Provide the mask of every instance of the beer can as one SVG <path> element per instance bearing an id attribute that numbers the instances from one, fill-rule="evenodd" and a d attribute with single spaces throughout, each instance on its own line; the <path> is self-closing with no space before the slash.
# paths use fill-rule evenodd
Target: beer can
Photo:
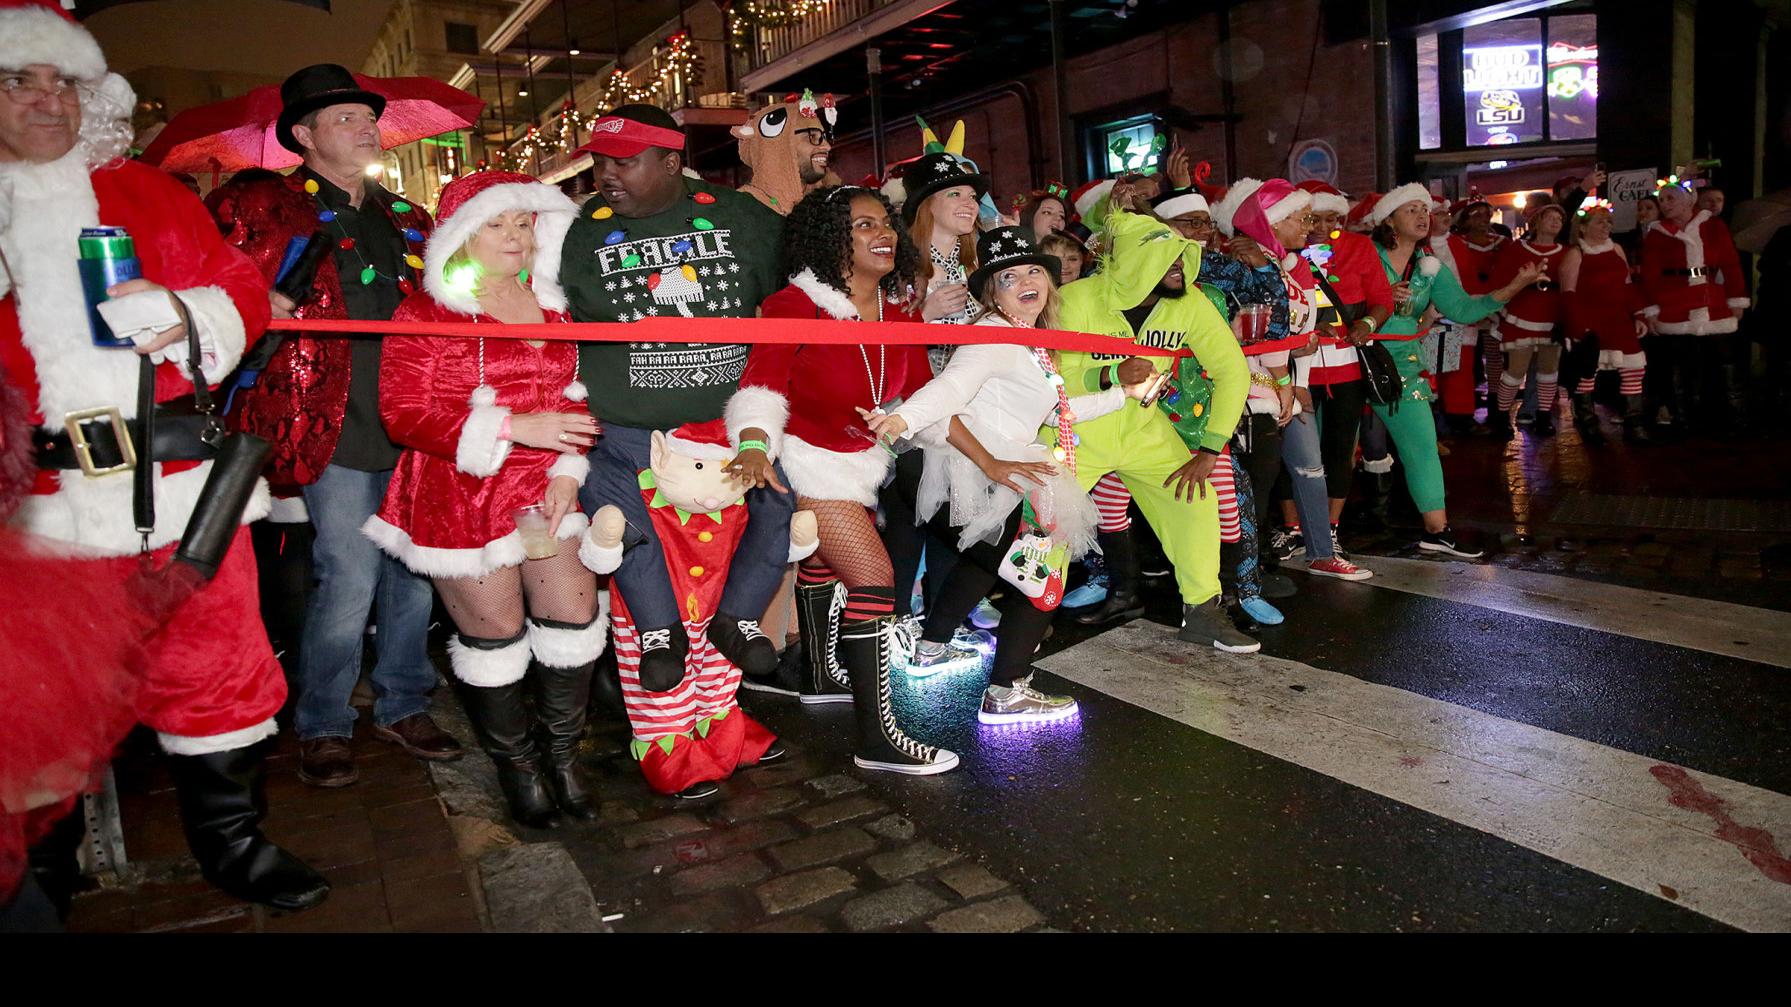
<path id="1" fill-rule="evenodd" d="M 113 333 L 98 310 L 98 305 L 108 299 L 107 291 L 110 287 L 141 276 L 140 263 L 135 254 L 133 239 L 123 227 L 82 227 L 78 241 L 79 253 L 78 265 L 88 309 L 92 340 L 95 346 L 111 348 L 127 348 L 133 345 L 130 339 L 119 337 Z"/>

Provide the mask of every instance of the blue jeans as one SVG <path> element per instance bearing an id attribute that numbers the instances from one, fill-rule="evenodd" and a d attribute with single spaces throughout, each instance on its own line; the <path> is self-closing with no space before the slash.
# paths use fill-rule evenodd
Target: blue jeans
<path id="1" fill-rule="evenodd" d="M 1281 429 L 1282 456 L 1292 487 L 1292 495 L 1301 524 L 1307 560 L 1329 559 L 1333 554 L 1329 532 L 1329 508 L 1325 472 L 1316 417 L 1302 412 Z"/>
<path id="2" fill-rule="evenodd" d="M 356 715 L 349 702 L 362 669 L 363 638 L 369 614 L 377 604 L 376 665 L 372 677 L 375 722 L 384 727 L 426 710 L 438 678 L 427 652 L 427 633 L 434 599 L 431 584 L 379 550 L 359 529 L 380 508 L 392 471 L 364 472 L 329 464 L 315 483 L 303 488 L 303 496 L 316 535 L 313 547 L 313 588 L 302 633 L 295 729 L 301 740 L 351 736 Z"/>
<path id="3" fill-rule="evenodd" d="M 681 624 L 680 608 L 672 590 L 659 539 L 642 496 L 638 474 L 650 467 L 650 431 L 607 424 L 590 455 L 590 472 L 580 494 L 580 504 L 588 515 L 605 505 L 619 506 L 630 526 L 645 536 L 647 541 L 627 550 L 613 576 L 637 627 L 655 630 Z M 795 495 L 766 488 L 747 491 L 748 523 L 732 559 L 718 611 L 737 619 L 759 620 L 765 613 L 782 581 L 790 546 L 790 521 L 795 509 Z M 779 480 L 788 486 L 781 467 L 776 468 Z"/>

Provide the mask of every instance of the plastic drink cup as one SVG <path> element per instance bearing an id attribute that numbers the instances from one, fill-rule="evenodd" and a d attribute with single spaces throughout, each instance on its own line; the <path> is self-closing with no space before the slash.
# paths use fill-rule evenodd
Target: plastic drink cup
<path id="1" fill-rule="evenodd" d="M 537 504 L 518 508 L 513 511 L 513 518 L 521 539 L 526 557 L 533 560 L 552 558 L 558 554 L 559 544 L 550 527 L 547 511 L 543 505 Z"/>
<path id="2" fill-rule="evenodd" d="M 1267 305 L 1256 304 L 1240 307 L 1232 321 L 1233 330 L 1240 344 L 1246 345 L 1263 341 L 1266 337 L 1272 309 Z"/>

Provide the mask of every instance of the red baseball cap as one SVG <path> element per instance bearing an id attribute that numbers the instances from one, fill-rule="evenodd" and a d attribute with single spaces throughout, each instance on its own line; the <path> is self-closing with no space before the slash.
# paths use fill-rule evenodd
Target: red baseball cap
<path id="1" fill-rule="evenodd" d="M 578 150 L 613 157 L 631 157 L 653 147 L 683 152 L 686 139 L 684 133 L 678 129 L 646 122 L 626 114 L 629 109 L 623 108 L 599 118 L 591 124 L 592 137 Z M 664 116 L 662 110 L 652 109 Z"/>

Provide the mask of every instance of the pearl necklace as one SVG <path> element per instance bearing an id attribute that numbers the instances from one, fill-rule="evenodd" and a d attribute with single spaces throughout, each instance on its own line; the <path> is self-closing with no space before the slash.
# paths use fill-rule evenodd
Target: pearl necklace
<path id="1" fill-rule="evenodd" d="M 873 375 L 867 351 L 861 343 L 859 349 L 873 396 L 871 406 L 873 410 L 881 408 L 885 401 L 884 394 L 886 390 L 886 346 L 879 343 L 879 358 L 877 372 Z M 881 323 L 884 319 L 883 304 L 883 295 L 880 289 L 877 294 L 877 321 Z"/>

